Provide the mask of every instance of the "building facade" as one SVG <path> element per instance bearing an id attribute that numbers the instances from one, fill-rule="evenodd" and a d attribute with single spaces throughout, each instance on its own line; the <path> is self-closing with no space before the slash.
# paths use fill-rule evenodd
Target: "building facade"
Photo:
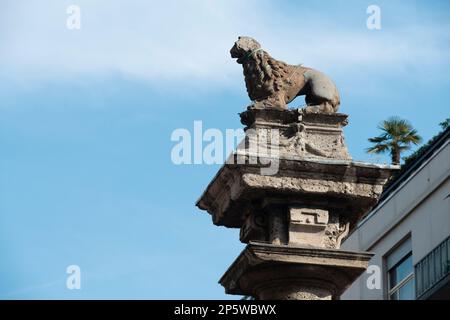
<path id="1" fill-rule="evenodd" d="M 384 191 L 378 204 L 370 213 L 363 218 L 355 229 L 343 243 L 342 248 L 348 250 L 374 252 L 367 271 L 342 294 L 341 299 L 374 300 L 450 299 L 450 129 L 449 127 L 432 140 L 416 159 L 406 167 Z"/>

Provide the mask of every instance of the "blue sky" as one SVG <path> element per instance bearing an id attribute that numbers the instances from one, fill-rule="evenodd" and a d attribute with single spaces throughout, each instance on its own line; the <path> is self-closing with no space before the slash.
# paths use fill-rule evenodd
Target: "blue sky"
<path id="1" fill-rule="evenodd" d="M 341 111 L 350 115 L 345 134 L 352 157 L 357 160 L 387 162 L 389 157 L 366 155 L 367 138 L 377 134 L 376 124 L 393 114 L 410 120 L 426 141 L 439 131 L 438 123 L 450 116 L 450 58 L 450 3 L 441 1 L 372 1 L 160 1 L 43 1 L 3 0 L 0 15 L 0 220 L 0 299 L 78 299 L 82 298 L 193 299 L 229 298 L 217 281 L 243 248 L 238 239 L 238 231 L 214 226 L 209 216 L 193 205 L 220 166 L 214 165 L 174 165 L 169 155 L 174 144 L 169 138 L 176 128 L 193 129 L 194 120 L 202 120 L 204 128 L 240 128 L 238 114 L 249 104 L 240 67 L 229 56 L 228 51 L 239 34 L 253 36 L 276 58 L 317 68 L 333 77 L 341 93 Z M 365 9 L 372 3 L 381 7 L 381 30 L 367 30 Z M 81 267 L 81 290 L 67 290 L 65 267 L 73 264 Z M 66 7 L 75 3 L 81 7 L 81 30 L 66 29 Z M 298 98 L 290 106 L 302 106 L 302 98 Z"/>

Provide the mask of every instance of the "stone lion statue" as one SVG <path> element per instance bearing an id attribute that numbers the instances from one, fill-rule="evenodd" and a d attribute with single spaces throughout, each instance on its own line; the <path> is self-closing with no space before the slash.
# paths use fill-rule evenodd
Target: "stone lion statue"
<path id="1" fill-rule="evenodd" d="M 245 81 L 248 94 L 256 107 L 281 108 L 287 108 L 287 104 L 299 96 L 305 95 L 305 101 L 307 105 L 305 111 L 310 112 L 333 113 L 337 112 L 340 103 L 340 99 L 338 91 L 333 81 L 326 75 L 316 70 L 307 67 L 290 65 L 284 62 L 272 58 L 267 52 L 262 49 L 260 44 L 255 40 L 249 37 L 241 36 L 235 43 L 230 52 L 232 58 L 237 58 L 237 63 L 242 64 Z"/>

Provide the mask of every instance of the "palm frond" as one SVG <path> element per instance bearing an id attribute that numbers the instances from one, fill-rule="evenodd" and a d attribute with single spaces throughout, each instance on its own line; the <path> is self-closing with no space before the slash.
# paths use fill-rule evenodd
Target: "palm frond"
<path id="1" fill-rule="evenodd" d="M 380 143 L 388 140 L 388 137 L 384 134 L 382 135 L 381 135 L 377 137 L 369 138 L 368 141 L 374 143 Z"/>
<path id="2" fill-rule="evenodd" d="M 389 150 L 389 145 L 385 144 L 377 144 L 373 146 L 366 149 L 367 152 L 370 153 L 383 153 Z"/>
<path id="3" fill-rule="evenodd" d="M 397 117 L 391 117 L 383 121 L 378 126 L 379 130 L 381 130 L 381 134 L 367 140 L 375 145 L 366 149 L 367 153 L 384 153 L 389 150 L 393 158 L 393 161 L 398 158 L 398 153 L 410 149 L 412 144 L 418 145 L 421 141 L 421 137 L 408 121 Z"/>

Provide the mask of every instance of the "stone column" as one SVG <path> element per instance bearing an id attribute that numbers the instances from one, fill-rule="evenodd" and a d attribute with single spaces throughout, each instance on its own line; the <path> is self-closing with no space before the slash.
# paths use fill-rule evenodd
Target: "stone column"
<path id="1" fill-rule="evenodd" d="M 328 288 L 328 284 L 323 284 L 319 281 L 301 280 L 294 280 L 286 279 L 288 280 L 275 282 L 270 286 L 260 288 L 256 293 L 258 299 L 263 300 L 332 300 L 332 291 Z"/>
<path id="2" fill-rule="evenodd" d="M 286 218 L 286 213 L 283 207 L 278 205 L 273 205 L 266 208 L 268 219 L 268 229 L 269 241 L 270 243 L 279 245 L 288 243 L 287 223 Z"/>
<path id="3" fill-rule="evenodd" d="M 283 245 L 276 245 L 265 243 L 250 242 L 241 254 L 226 272 L 220 281 L 227 293 L 251 295 L 258 299 L 267 300 L 281 299 L 286 300 L 325 300 L 336 299 L 366 268 L 372 254 L 344 251 L 332 249 L 322 249 Z"/>
<path id="4" fill-rule="evenodd" d="M 347 115 L 341 114 L 307 113 L 303 110 L 262 109 L 250 107 L 241 116 L 241 121 L 246 127 L 247 141 L 263 143 L 266 150 L 277 150 L 276 154 L 265 153 L 256 155 L 243 144 L 232 156 L 230 161 L 222 167 L 198 201 L 197 206 L 211 214 L 215 225 L 241 229 L 240 240 L 248 245 L 219 281 L 229 294 L 250 295 L 260 299 L 336 299 L 367 268 L 371 253 L 340 251 L 341 241 L 357 223 L 359 219 L 375 205 L 385 183 L 397 166 L 381 165 L 353 161 L 348 153 L 342 129 L 347 123 Z M 276 172 L 267 173 L 262 169 L 273 161 L 278 165 Z M 265 144 L 262 138 L 268 136 L 267 132 L 279 134 Z"/>

